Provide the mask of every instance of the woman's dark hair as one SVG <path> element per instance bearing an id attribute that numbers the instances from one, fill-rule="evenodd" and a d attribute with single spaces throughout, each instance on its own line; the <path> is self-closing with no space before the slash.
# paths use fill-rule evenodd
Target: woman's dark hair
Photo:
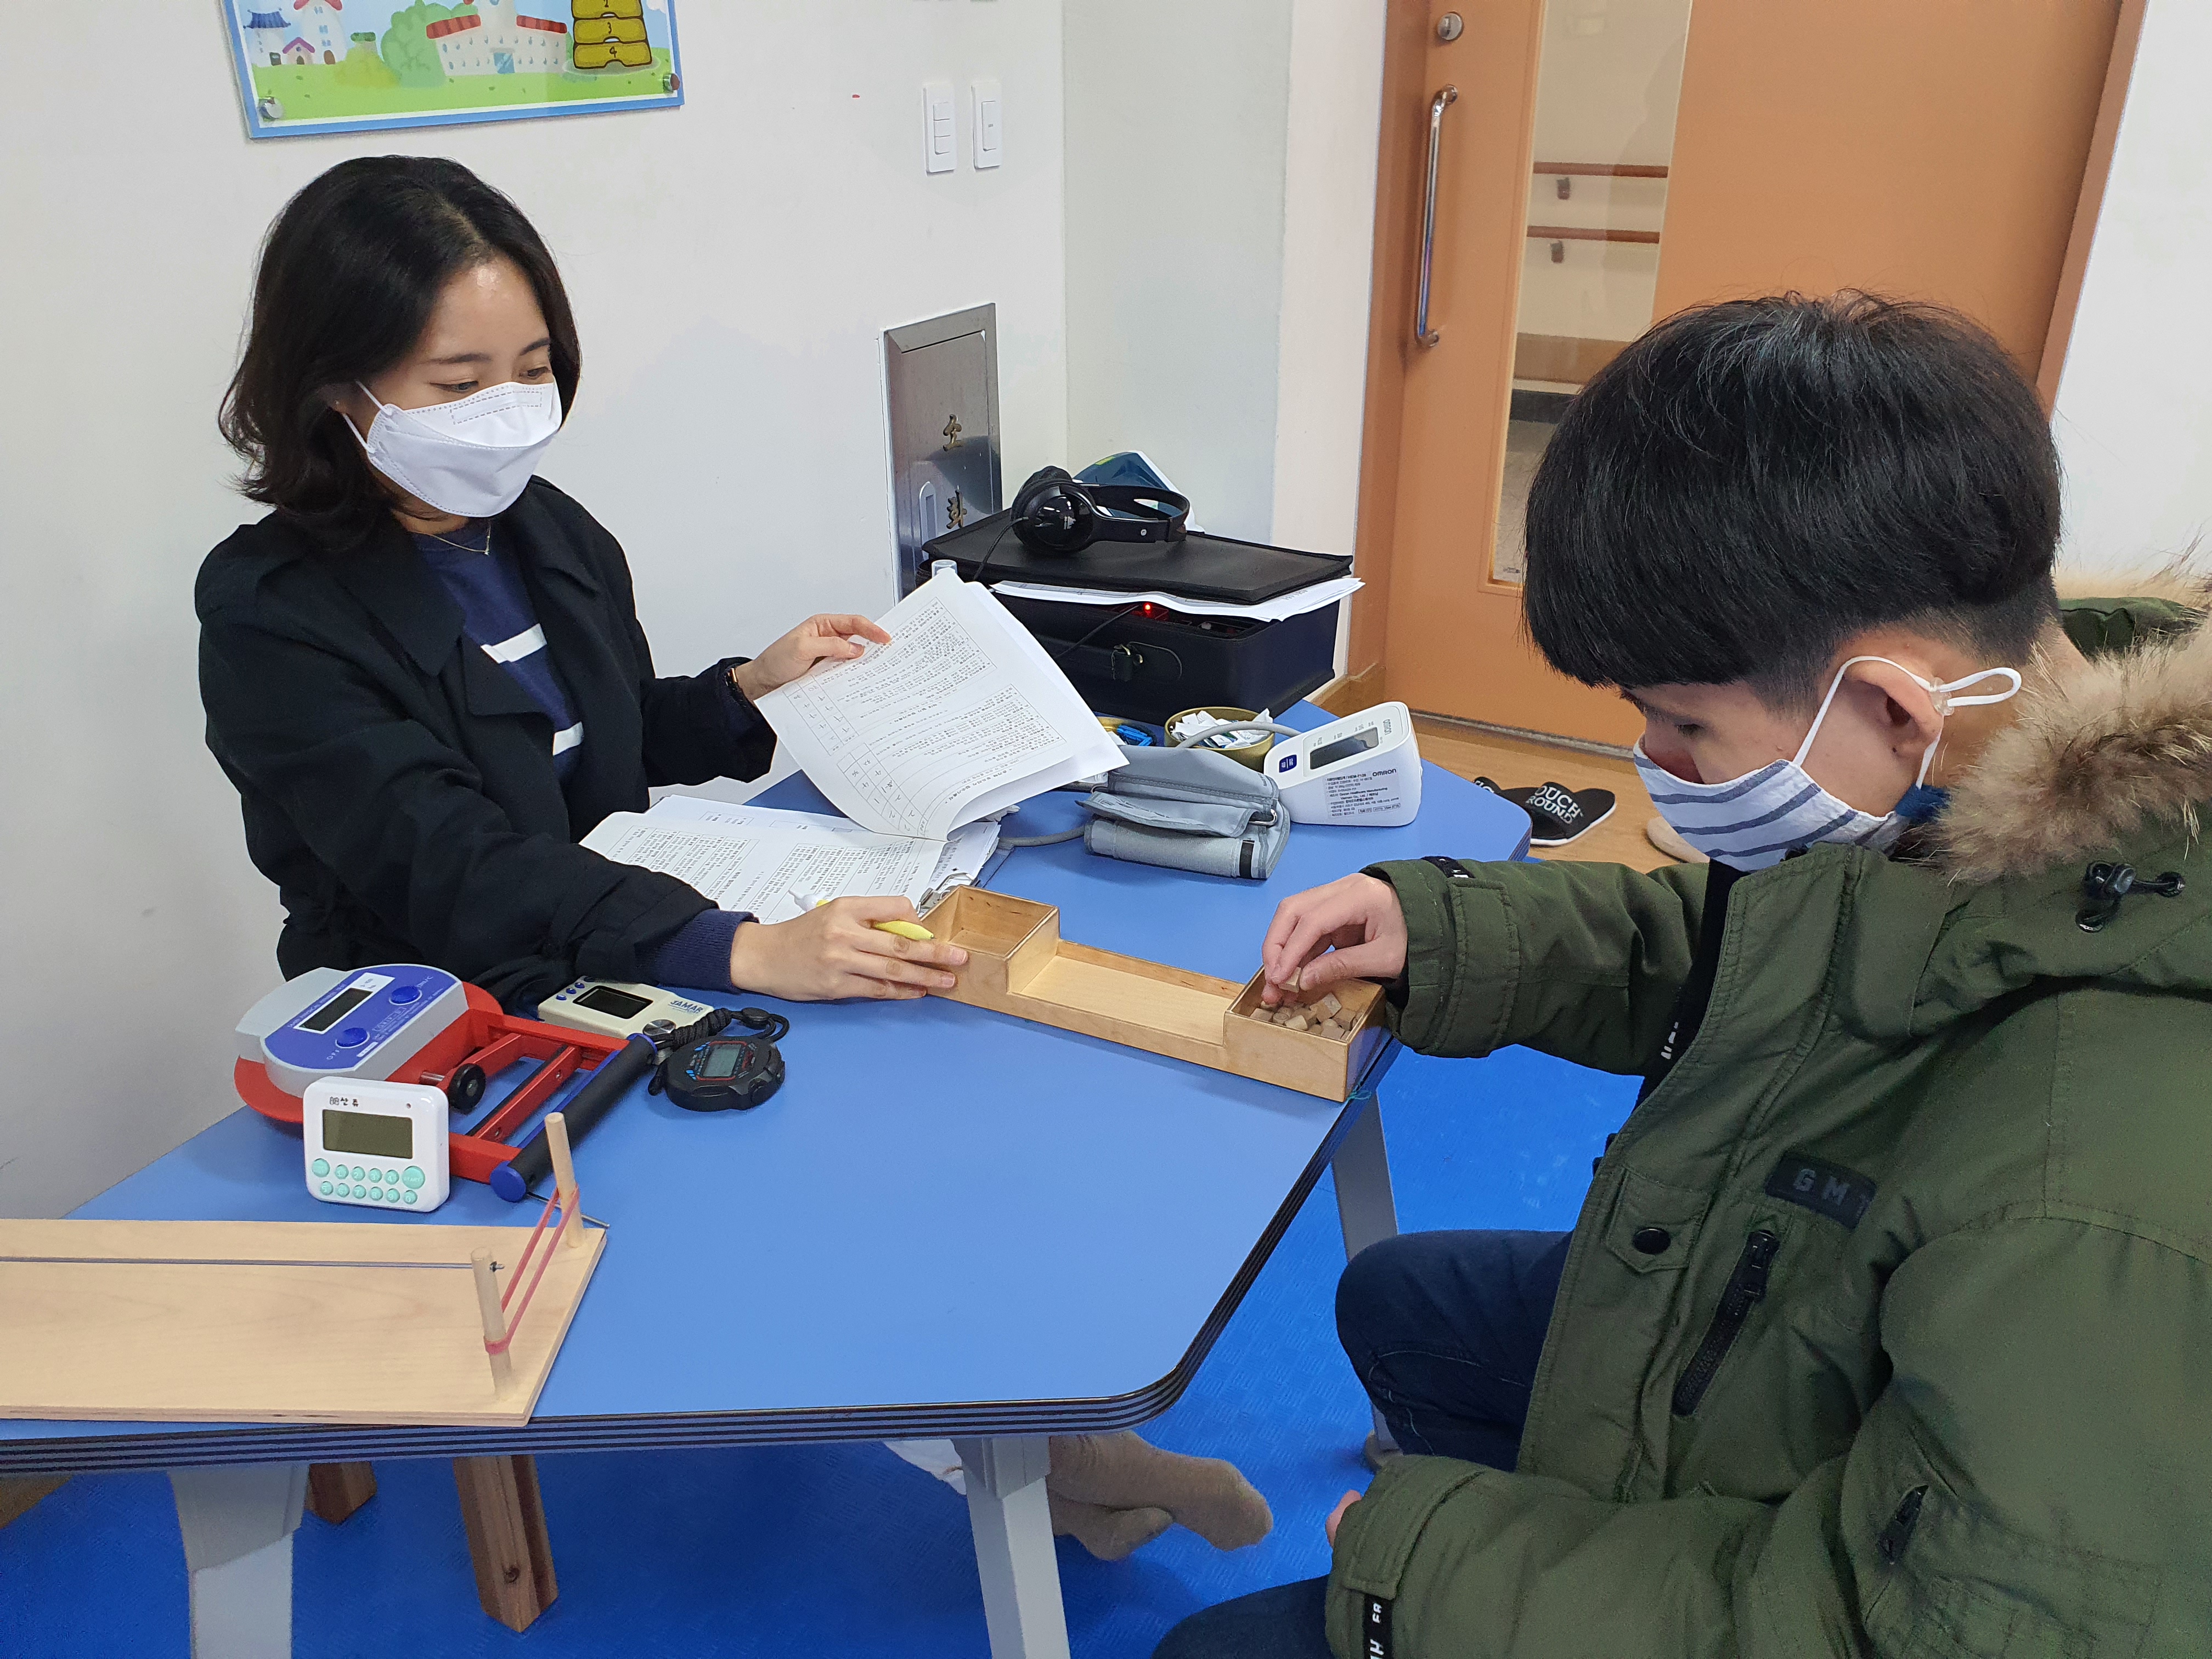
<path id="1" fill-rule="evenodd" d="M 389 496 L 328 397 L 331 389 L 371 380 L 402 359 L 420 337 L 443 288 L 457 273 L 503 256 L 528 277 L 550 333 L 550 364 L 564 412 L 573 405 L 581 363 L 572 312 L 553 258 L 534 228 L 508 198 L 458 162 L 436 157 L 385 156 L 353 159 L 330 168 L 293 196 L 270 228 L 260 254 L 247 344 L 223 399 L 218 423 L 225 439 L 249 464 L 240 486 L 247 497 L 278 507 L 326 541 L 349 544 L 366 534 L 388 507 Z"/>
<path id="2" fill-rule="evenodd" d="M 1528 504 L 1525 615 L 1534 641 L 1555 668 L 1586 684 L 1630 687 L 1745 681 L 1771 708 L 1797 710 L 1818 702 L 1827 664 L 1844 641 L 1867 628 L 1901 623 L 2018 665 L 2057 612 L 2052 575 L 2060 519 L 2059 469 L 2049 425 L 2035 396 L 1998 343 L 1971 320 L 1943 308 L 1850 293 L 1816 300 L 1795 294 L 1714 305 L 1671 317 L 1629 346 L 1572 398 L 1537 469 Z"/>

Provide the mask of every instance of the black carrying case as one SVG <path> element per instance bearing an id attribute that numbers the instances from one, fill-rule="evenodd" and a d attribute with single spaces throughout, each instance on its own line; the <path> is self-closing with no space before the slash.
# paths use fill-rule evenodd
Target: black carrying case
<path id="1" fill-rule="evenodd" d="M 1000 596 L 1007 611 L 1051 651 L 1075 688 L 1097 713 L 1158 724 L 1181 710 L 1208 705 L 1279 712 L 1327 682 L 1332 673 L 1339 604 L 1279 622 L 1188 615 L 1153 604 L 1118 613 L 1113 607 Z M 1194 532 L 1165 545 L 1102 542 L 1072 556 L 1036 554 L 1012 534 L 1009 514 L 1001 512 L 926 544 L 924 560 L 951 559 L 963 580 L 1008 580 L 1132 593 L 1155 591 L 1232 604 L 1253 605 L 1350 572 L 1352 560 Z"/>

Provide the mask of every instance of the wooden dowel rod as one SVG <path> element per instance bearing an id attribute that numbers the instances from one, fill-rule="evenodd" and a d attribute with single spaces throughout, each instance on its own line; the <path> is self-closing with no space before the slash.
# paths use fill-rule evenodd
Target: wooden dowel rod
<path id="1" fill-rule="evenodd" d="M 561 1113 L 548 1114 L 544 1125 L 552 1163 L 556 1201 L 563 1211 L 562 1225 L 568 1249 L 580 1249 L 583 1243 L 581 1225 L 580 1218 L 568 1215 L 576 1200 L 577 1188 L 565 1119 Z"/>
<path id="2" fill-rule="evenodd" d="M 472 1251 L 470 1260 L 487 1343 L 502 1343 L 507 1336 L 507 1327 L 489 1250 L 479 1248 Z M 512 1384 L 512 1364 L 509 1352 L 503 1348 L 489 1353 L 495 1391 L 504 1393 Z"/>
<path id="3" fill-rule="evenodd" d="M 1616 177 L 1664 179 L 1669 176 L 1669 168 L 1664 165 L 1557 162 L 1535 161 L 1532 167 L 1532 174 L 1547 176 Z"/>
<path id="4" fill-rule="evenodd" d="M 1529 225 L 1526 235 L 1532 240 L 1601 240 L 1608 242 L 1656 245 L 1661 241 L 1660 232 L 1597 228 Z"/>

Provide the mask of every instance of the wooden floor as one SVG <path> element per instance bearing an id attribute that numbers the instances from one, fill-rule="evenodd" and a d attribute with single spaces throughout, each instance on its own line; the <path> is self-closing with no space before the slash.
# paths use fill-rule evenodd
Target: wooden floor
<path id="1" fill-rule="evenodd" d="M 1476 732 L 1426 716 L 1416 716 L 1415 726 L 1422 757 L 1462 777 L 1486 776 L 1505 789 L 1556 782 L 1572 791 L 1601 787 L 1615 793 L 1617 804 L 1612 815 L 1564 847 L 1531 849 L 1540 858 L 1620 863 L 1648 871 L 1675 861 L 1650 844 L 1644 831 L 1655 810 L 1632 762 L 1528 740 Z"/>

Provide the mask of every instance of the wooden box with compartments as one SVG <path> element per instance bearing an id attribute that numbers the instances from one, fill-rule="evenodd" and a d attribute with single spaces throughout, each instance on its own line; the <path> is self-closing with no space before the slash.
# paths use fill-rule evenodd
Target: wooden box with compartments
<path id="1" fill-rule="evenodd" d="M 1312 1000 L 1314 1017 L 1302 1029 L 1258 1018 L 1263 982 L 1257 973 L 1243 984 L 1066 941 L 1060 936 L 1058 909 L 1053 906 L 972 887 L 956 889 L 922 919 L 939 939 L 966 950 L 969 958 L 945 998 L 1342 1102 L 1389 1037 L 1381 1013 L 1381 988 L 1369 981 L 1350 981 Z"/>

